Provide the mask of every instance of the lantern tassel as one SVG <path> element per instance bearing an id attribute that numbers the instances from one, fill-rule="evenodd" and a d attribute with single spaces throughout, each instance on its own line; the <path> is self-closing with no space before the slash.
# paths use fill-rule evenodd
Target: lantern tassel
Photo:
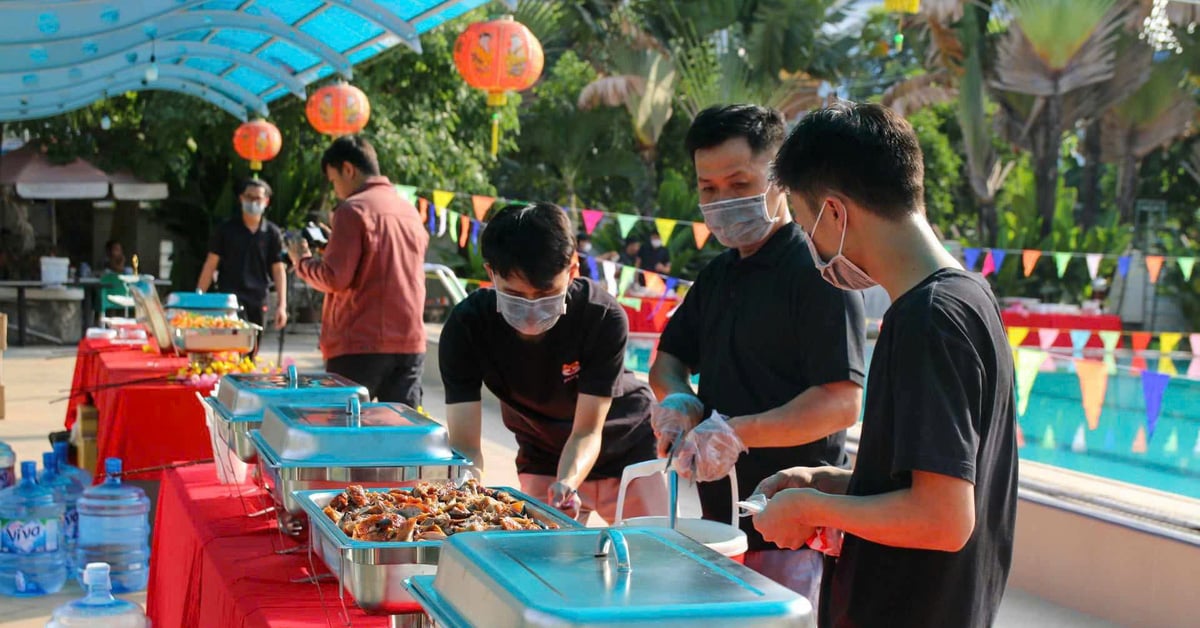
<path id="1" fill-rule="evenodd" d="M 499 113 L 493 113 L 492 118 L 492 130 L 491 155 L 494 159 L 498 156 L 500 129 L 499 123 L 500 121 L 500 117 Z"/>
<path id="2" fill-rule="evenodd" d="M 252 171 L 257 171 L 261 170 L 263 165 L 262 161 L 258 160 L 250 160 L 249 166 Z"/>

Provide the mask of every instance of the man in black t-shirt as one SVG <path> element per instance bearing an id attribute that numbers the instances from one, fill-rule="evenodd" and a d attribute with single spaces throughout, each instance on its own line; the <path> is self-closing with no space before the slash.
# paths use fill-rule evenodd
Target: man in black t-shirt
<path id="1" fill-rule="evenodd" d="M 218 286 L 223 293 L 235 294 L 243 310 L 244 320 L 265 327 L 269 287 L 274 282 L 278 296 L 273 321 L 278 329 L 287 324 L 287 302 L 286 267 L 282 256 L 283 250 L 282 233 L 279 228 L 264 217 L 271 195 L 271 188 L 264 180 L 254 178 L 242 181 L 238 186 L 237 192 L 241 210 L 238 216 L 220 224 L 210 239 L 208 254 L 197 283 L 198 292 L 207 292 L 216 272 Z"/>
<path id="2" fill-rule="evenodd" d="M 892 297 L 871 362 L 860 442 L 854 472 L 832 467 L 790 469 L 769 478 L 758 488 L 771 498 L 765 510 L 753 519 L 764 537 L 786 547 L 800 547 L 821 527 L 820 539 L 836 539 L 835 529 L 845 533 L 839 557 L 825 570 L 819 618 L 822 627 L 850 628 L 871 626 L 983 628 L 992 624 L 1003 594 L 1011 562 L 1017 491 L 1017 457 L 1014 430 L 1012 358 L 996 299 L 980 276 L 968 273 L 945 250 L 926 219 L 923 203 L 923 157 L 910 123 L 885 107 L 847 103 L 812 112 L 800 121 L 779 152 L 772 170 L 776 181 L 787 188 L 800 223 L 806 228 L 823 278 L 844 290 L 861 290 L 878 282 Z"/>
<path id="3" fill-rule="evenodd" d="M 662 401 L 653 412 L 659 455 L 665 456 L 678 433 L 690 431 L 674 459 L 682 474 L 690 474 L 694 460 L 705 519 L 730 521 L 730 469 L 736 467 L 739 496 L 748 496 L 759 482 L 779 470 L 798 465 L 848 465 L 844 430 L 857 420 L 864 372 L 865 323 L 861 295 L 839 291 L 821 280 L 799 228 L 793 223 L 784 192 L 769 182 L 770 163 L 785 135 L 784 119 L 778 112 L 752 104 L 710 108 L 698 114 L 687 134 L 686 145 L 695 162 L 701 211 L 715 238 L 729 248 L 704 268 L 664 330 L 649 380 Z M 740 523 L 750 542 L 745 564 L 817 603 L 823 559 L 811 549 L 785 550 L 763 540 L 748 518 Z M 699 373 L 699 389 L 692 391 L 689 374 Z"/>
<path id="4" fill-rule="evenodd" d="M 653 398 L 649 387 L 624 368 L 628 321 L 616 300 L 589 280 L 580 278 L 574 234 L 564 211 L 551 204 L 536 204 L 518 209 L 505 209 L 493 217 L 481 236 L 481 253 L 495 289 L 480 289 L 456 306 L 443 328 L 439 343 L 439 362 L 446 393 L 447 421 L 452 447 L 472 460 L 478 472 L 482 472 L 481 427 L 481 387 L 485 385 L 500 400 L 503 423 L 515 434 L 518 446 L 516 463 L 523 491 L 585 521 L 592 510 L 613 524 L 621 473 L 626 466 L 654 458 L 654 440 L 648 417 Z M 667 513 L 665 485 L 661 477 L 633 481 L 628 489 L 624 517 Z"/>

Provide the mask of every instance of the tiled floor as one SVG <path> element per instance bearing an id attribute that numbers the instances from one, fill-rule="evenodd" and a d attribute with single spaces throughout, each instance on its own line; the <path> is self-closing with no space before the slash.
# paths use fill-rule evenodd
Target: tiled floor
<path id="1" fill-rule="evenodd" d="M 69 387 L 73 374 L 74 348 L 11 348 L 3 357 L 7 402 L 7 417 L 0 421 L 0 439 L 15 449 L 19 459 L 38 459 L 49 443 L 45 437 L 49 432 L 61 429 L 65 404 L 50 405 L 49 401 L 62 395 L 61 390 Z M 1108 628 L 1112 625 L 1048 602 L 1026 592 L 1011 589 L 1006 596 L 996 626 L 1003 628 Z M 515 443 L 512 436 L 499 420 L 499 408 L 494 399 L 487 398 L 485 402 L 484 438 L 489 484 L 518 485 L 513 461 Z M 0 628 L 39 628 L 44 626 L 56 606 L 82 595 L 77 585 L 70 583 L 64 592 L 50 597 L 21 599 L 0 597 Z M 444 415 L 443 396 L 435 356 L 432 351 L 426 364 L 425 406 L 434 417 Z M 301 367 L 320 367 L 315 336 L 288 336 L 288 355 L 293 356 Z M 145 605 L 145 592 L 125 597 Z"/>

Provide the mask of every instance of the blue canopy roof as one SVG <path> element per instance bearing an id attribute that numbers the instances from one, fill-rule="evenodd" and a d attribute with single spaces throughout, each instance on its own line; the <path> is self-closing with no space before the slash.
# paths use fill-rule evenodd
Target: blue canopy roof
<path id="1" fill-rule="evenodd" d="M 401 42 L 420 52 L 419 35 L 488 2 L 482 0 L 19 0 L 5 2 L 0 17 L 0 120 L 26 120 L 57 115 L 127 91 L 164 90 L 199 96 L 244 121 L 248 115 L 267 115 L 269 103 L 290 93 L 304 99 L 306 85 L 335 73 L 351 80 L 353 66 Z M 517 1 L 503 0 L 511 7 Z"/>

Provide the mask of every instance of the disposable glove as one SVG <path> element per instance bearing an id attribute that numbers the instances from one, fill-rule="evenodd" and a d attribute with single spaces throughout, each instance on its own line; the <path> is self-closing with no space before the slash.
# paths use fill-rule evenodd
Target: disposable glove
<path id="1" fill-rule="evenodd" d="M 703 402 L 693 395 L 685 393 L 673 393 L 664 398 L 661 402 L 652 406 L 651 411 L 651 423 L 656 439 L 656 444 L 658 457 L 665 458 L 677 437 L 699 423 L 703 416 L 704 406 Z"/>
<path id="2" fill-rule="evenodd" d="M 714 411 L 710 417 L 688 433 L 675 457 L 674 466 L 677 472 L 686 479 L 703 482 L 710 482 L 726 477 L 734 466 L 739 456 L 748 449 L 727 422 L 727 418 Z"/>

